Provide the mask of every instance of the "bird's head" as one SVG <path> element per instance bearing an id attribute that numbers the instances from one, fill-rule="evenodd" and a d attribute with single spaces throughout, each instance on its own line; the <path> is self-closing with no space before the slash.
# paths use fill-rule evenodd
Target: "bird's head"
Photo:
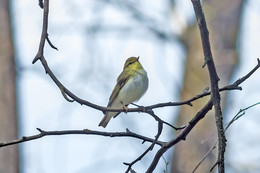
<path id="1" fill-rule="evenodd" d="M 139 57 L 131 57 L 127 59 L 124 65 L 124 70 L 138 70 L 143 69 L 143 68 L 140 62 L 139 61 Z"/>

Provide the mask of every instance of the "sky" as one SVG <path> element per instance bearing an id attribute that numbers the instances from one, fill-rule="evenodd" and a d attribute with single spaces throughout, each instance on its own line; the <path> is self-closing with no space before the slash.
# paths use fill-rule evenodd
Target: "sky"
<path id="1" fill-rule="evenodd" d="M 75 1 L 68 1 L 65 5 L 63 0 L 50 1 L 49 30 L 48 32 L 52 42 L 60 51 L 56 51 L 45 45 L 45 56 L 51 69 L 58 78 L 68 89 L 81 98 L 97 104 L 105 106 L 126 59 L 131 56 L 140 56 L 140 61 L 147 72 L 149 77 L 149 89 L 137 104 L 144 105 L 149 105 L 162 102 L 177 101 L 182 86 L 183 66 L 185 62 L 185 52 L 183 48 L 174 38 L 170 41 L 161 41 L 149 30 L 149 26 L 140 25 L 133 14 L 129 13 L 126 8 L 122 13 L 123 6 L 107 3 L 103 0 Z M 103 116 L 101 112 L 88 107 L 66 101 L 62 96 L 58 88 L 45 73 L 40 61 L 32 65 L 32 61 L 38 49 L 42 24 L 42 11 L 33 0 L 17 0 L 12 3 L 14 21 L 13 22 L 16 53 L 18 68 L 18 90 L 19 106 L 20 136 L 27 136 L 37 134 L 36 128 L 47 130 L 83 129 L 102 130 L 98 125 Z M 139 140 L 128 138 L 110 138 L 98 136 L 71 135 L 63 136 L 45 137 L 41 139 L 25 143 L 19 145 L 21 150 L 22 172 L 27 173 L 61 172 L 66 173 L 97 172 L 124 172 L 127 168 L 122 162 L 131 162 L 147 148 L 149 144 L 142 144 Z M 259 170 L 260 151 L 259 130 L 260 119 L 258 115 L 260 105 L 246 111 L 246 115 L 239 120 L 230 129 L 228 133 L 228 145 L 227 154 L 229 171 L 253 172 Z M 260 25 L 259 10 L 260 6 L 258 0 L 250 0 L 245 6 L 240 38 L 238 44 L 241 55 L 241 60 L 231 82 L 244 75 L 255 66 L 260 53 L 258 48 L 260 37 L 259 33 Z M 190 1 L 177 1 L 175 19 L 170 19 L 166 1 L 140 1 L 142 9 L 151 20 L 150 25 L 154 28 L 154 21 L 160 21 L 156 28 L 168 33 L 179 34 L 184 26 L 195 18 Z M 144 114 L 135 113 L 127 114 L 122 113 L 116 119 L 112 119 L 105 131 L 125 131 L 126 127 L 135 132 L 152 137 L 156 134 L 157 126 L 151 117 Z M 259 77 L 260 73 L 258 70 L 249 80 L 242 84 L 243 92 L 230 92 L 229 100 L 233 107 L 225 112 L 227 122 L 241 109 L 260 101 L 260 94 L 258 90 L 260 86 Z M 178 112 L 177 106 L 163 109 L 156 109 L 155 113 L 167 122 L 173 122 Z M 150 163 L 156 150 L 155 149 L 133 167 L 138 172 L 144 172 Z M 166 126 L 160 140 L 168 140 L 172 135 L 172 130 Z M 162 159 L 156 169 L 158 173 L 165 169 L 165 164 Z M 111 27 L 111 32 L 101 32 L 95 28 Z M 169 160 L 173 150 L 169 150 L 164 157 Z M 232 153 L 237 153 L 237 157 L 232 157 Z M 134 33 L 129 35 L 129 31 Z M 248 147 L 250 143 L 252 147 Z"/>

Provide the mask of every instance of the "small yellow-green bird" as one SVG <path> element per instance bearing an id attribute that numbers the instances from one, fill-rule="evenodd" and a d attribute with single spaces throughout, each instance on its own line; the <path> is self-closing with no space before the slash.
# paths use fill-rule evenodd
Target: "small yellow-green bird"
<path id="1" fill-rule="evenodd" d="M 139 100 L 144 94 L 147 90 L 148 86 L 148 80 L 147 73 L 144 69 L 139 61 L 139 57 L 130 57 L 125 62 L 123 70 L 117 79 L 117 83 L 113 90 L 113 91 L 109 99 L 109 103 L 108 103 L 107 107 L 118 109 L 123 108 L 127 108 L 127 106 L 131 103 Z M 106 112 L 103 118 L 99 124 L 99 126 L 101 126 L 105 128 L 112 117 L 116 118 L 115 117 L 120 113 L 116 112 Z"/>

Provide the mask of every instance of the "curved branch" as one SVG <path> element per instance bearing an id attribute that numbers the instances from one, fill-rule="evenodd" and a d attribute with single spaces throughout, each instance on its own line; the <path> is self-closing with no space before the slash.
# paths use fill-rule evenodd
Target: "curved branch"
<path id="1" fill-rule="evenodd" d="M 46 73 L 48 74 L 61 91 L 62 94 L 67 101 L 71 102 L 75 101 L 82 105 L 85 105 L 103 112 L 107 111 L 116 112 L 123 112 L 126 110 L 124 109 L 116 109 L 104 107 L 90 102 L 82 99 L 77 96 L 74 94 L 61 83 L 53 73 L 49 67 L 46 60 L 43 55 L 45 42 L 46 38 L 52 48 L 56 49 L 56 48 L 49 40 L 47 31 L 48 23 L 49 1 L 50 0 L 45 0 L 44 3 L 44 8 L 43 25 L 42 30 L 41 39 L 38 51 L 34 59 L 33 60 L 33 65 L 36 61 L 40 60 L 44 68 Z M 211 94 L 211 92 L 204 92 L 200 94 L 199 94 L 192 98 L 185 101 L 175 102 L 168 102 L 147 106 L 144 108 L 148 109 L 152 109 L 164 107 L 169 106 L 173 106 L 188 105 L 192 106 L 191 102 L 192 102 L 200 98 L 207 96 Z M 221 91 L 242 89 L 237 85 L 230 85 L 218 90 Z M 130 112 L 144 112 L 142 108 L 131 108 L 127 111 Z M 67 98 L 70 97 L 71 99 Z"/>
<path id="2" fill-rule="evenodd" d="M 65 99 L 70 102 L 76 101 L 78 103 L 82 105 L 85 105 L 103 112 L 107 111 L 116 112 L 123 112 L 126 110 L 124 109 L 116 109 L 104 107 L 93 103 L 82 99 L 77 96 L 74 94 L 61 83 L 54 74 L 49 67 L 47 62 L 43 55 L 45 43 L 46 39 L 47 40 L 51 47 L 55 49 L 57 49 L 49 40 L 47 31 L 48 25 L 49 2 L 49 0 L 45 0 L 44 2 L 44 6 L 43 25 L 42 30 L 41 39 L 38 51 L 32 63 L 34 64 L 36 61 L 40 60 L 45 70 L 46 74 L 48 74 L 61 91 L 62 94 Z M 207 96 L 211 94 L 211 92 L 204 92 L 200 94 L 199 94 L 192 98 L 185 101 L 175 102 L 168 102 L 147 106 L 144 108 L 151 109 L 160 108 L 169 106 L 173 106 L 188 105 L 192 106 L 192 102 L 200 98 Z M 241 91 L 241 88 L 237 86 L 233 86 L 221 88 L 219 91 L 231 90 L 235 90 L 240 89 Z M 128 112 L 144 112 L 142 108 L 129 108 Z M 70 97 L 71 99 L 68 98 Z"/>

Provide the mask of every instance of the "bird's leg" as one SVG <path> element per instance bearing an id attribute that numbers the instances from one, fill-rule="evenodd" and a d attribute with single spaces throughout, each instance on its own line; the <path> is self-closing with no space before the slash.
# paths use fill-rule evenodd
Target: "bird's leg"
<path id="1" fill-rule="evenodd" d="M 126 104 L 125 106 L 121 100 L 121 105 L 122 103 L 124 110 L 125 108 L 125 113 L 127 113 L 129 109 Z"/>

